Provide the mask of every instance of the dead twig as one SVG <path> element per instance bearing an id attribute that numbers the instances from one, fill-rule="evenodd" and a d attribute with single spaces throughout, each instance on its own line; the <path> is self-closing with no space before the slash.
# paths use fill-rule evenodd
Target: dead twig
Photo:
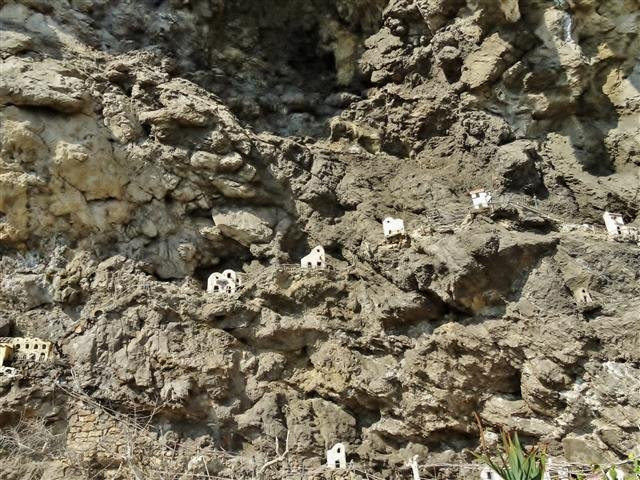
<path id="1" fill-rule="evenodd" d="M 272 460 L 269 461 L 264 464 L 259 471 L 261 475 L 268 467 L 284 460 L 288 454 L 289 450 L 290 431 L 288 428 L 287 432 L 285 445 L 285 449 L 283 453 Z M 278 454 L 279 447 L 278 444 L 278 439 L 276 436 L 276 454 Z"/>

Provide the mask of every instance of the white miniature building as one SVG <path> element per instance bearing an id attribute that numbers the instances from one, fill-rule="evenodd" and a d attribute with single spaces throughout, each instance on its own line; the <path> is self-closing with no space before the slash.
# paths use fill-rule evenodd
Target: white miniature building
<path id="1" fill-rule="evenodd" d="M 302 258 L 300 264 L 303 269 L 311 269 L 326 268 L 326 260 L 324 248 L 321 246 L 316 246 L 308 255 Z"/>
<path id="2" fill-rule="evenodd" d="M 337 469 L 335 468 L 345 469 L 347 465 L 346 460 L 346 451 L 344 445 L 341 443 L 336 443 L 331 449 L 326 451 L 327 457 L 327 465 L 329 469 Z"/>
<path id="3" fill-rule="evenodd" d="M 575 299 L 578 304 L 588 304 L 593 303 L 593 301 L 590 292 L 586 288 L 582 287 L 577 287 L 573 292 Z"/>
<path id="4" fill-rule="evenodd" d="M 0 365 L 3 365 L 5 360 L 10 360 L 14 358 L 19 359 L 23 359 L 39 361 L 47 361 L 51 359 L 53 348 L 53 343 L 35 338 L 15 337 L 4 337 L 0 339 L 2 362 Z"/>
<path id="5" fill-rule="evenodd" d="M 401 219 L 397 219 L 390 217 L 388 217 L 383 220 L 383 229 L 385 238 L 390 238 L 401 235 L 405 235 L 404 221 Z"/>
<path id="6" fill-rule="evenodd" d="M 488 208 L 492 198 L 491 194 L 483 189 L 479 189 L 468 192 L 471 196 L 474 209 L 478 210 L 481 209 Z"/>
<path id="7" fill-rule="evenodd" d="M 607 231 L 610 237 L 620 238 L 624 241 L 636 241 L 640 240 L 640 231 L 636 228 L 624 225 L 624 221 L 621 214 L 606 212 L 603 215 Z"/>
<path id="8" fill-rule="evenodd" d="M 503 480 L 501 476 L 499 474 L 489 467 L 484 467 L 486 468 L 483 468 L 480 474 L 480 479 L 483 480 Z"/>
<path id="9" fill-rule="evenodd" d="M 228 269 L 220 273 L 216 272 L 209 276 L 207 284 L 207 293 L 223 293 L 229 295 L 233 294 L 242 285 L 240 276 L 233 270 Z"/>
<path id="10" fill-rule="evenodd" d="M 421 480 L 420 473 L 419 475 L 418 455 L 413 455 L 415 456 L 406 463 L 406 466 L 411 468 L 413 477 L 413 480 Z"/>
<path id="11" fill-rule="evenodd" d="M 623 234 L 624 222 L 622 215 L 615 213 L 611 213 L 606 210 L 603 216 L 604 220 L 607 231 L 610 236 L 615 236 Z"/>
<path id="12" fill-rule="evenodd" d="M 11 367 L 4 366 L 0 366 L 0 375 L 3 375 L 9 377 L 15 377 L 17 373 L 17 371 L 15 368 Z"/>

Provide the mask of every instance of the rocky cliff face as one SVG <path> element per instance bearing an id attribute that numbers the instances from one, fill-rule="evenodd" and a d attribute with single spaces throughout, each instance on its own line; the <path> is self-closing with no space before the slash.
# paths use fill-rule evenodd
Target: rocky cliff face
<path id="1" fill-rule="evenodd" d="M 628 224 L 640 224 L 640 5 L 637 0 L 175 0 L 0 0 L 0 334 L 34 337 L 56 342 L 59 357 L 54 364 L 19 364 L 16 378 L 0 377 L 0 420 L 6 432 L 22 418 L 45 418 L 44 428 L 62 438 L 63 455 L 41 457 L 25 450 L 0 462 L 2 478 L 72 478 L 97 473 L 105 478 L 139 478 L 120 447 L 98 452 L 111 435 L 122 448 L 122 419 L 141 412 L 150 416 L 145 431 L 167 448 L 186 448 L 177 462 L 193 463 L 195 448 L 223 449 L 238 456 L 205 462 L 208 473 L 246 478 L 274 455 L 274 437 L 289 438 L 288 464 L 312 468 L 322 464 L 325 448 L 342 441 L 350 458 L 367 469 L 389 475 L 417 453 L 425 463 L 471 461 L 480 444 L 474 412 L 491 433 L 502 426 L 519 431 L 529 442 L 547 442 L 552 454 L 576 462 L 613 462 L 640 444 L 640 251 L 635 243 L 608 241 L 601 222 L 604 210 L 620 212 Z M 243 273 L 244 287 L 232 296 L 206 294 L 207 275 L 229 268 Z M 324 245 L 331 269 L 306 271 L 290 267 L 316 245 Z M 388 216 L 405 219 L 406 240 L 385 242 L 380 221 Z M 489 211 L 470 213 L 469 189 L 491 190 L 495 206 Z M 295 478 L 280 463 L 264 470 L 275 478 Z M 593 300 L 582 305 L 583 289 Z"/>

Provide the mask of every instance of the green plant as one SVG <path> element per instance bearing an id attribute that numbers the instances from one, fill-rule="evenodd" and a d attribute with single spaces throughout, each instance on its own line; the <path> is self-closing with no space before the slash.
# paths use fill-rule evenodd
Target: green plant
<path id="1" fill-rule="evenodd" d="M 618 479 L 618 472 L 615 466 L 611 466 L 608 470 L 604 472 L 604 479 L 607 480 L 624 480 L 622 479 Z"/>
<path id="2" fill-rule="evenodd" d="M 522 446 L 516 432 L 512 438 L 511 434 L 503 429 L 502 432 L 502 447 L 503 451 L 498 455 L 499 461 L 492 460 L 486 453 L 478 457 L 505 480 L 543 480 L 547 462 L 546 447 L 537 445 L 532 447 L 527 450 Z"/>
<path id="3" fill-rule="evenodd" d="M 633 453 L 629 453 L 629 458 L 632 462 L 632 471 L 635 476 L 636 480 L 640 480 L 640 456 L 637 455 Z"/>

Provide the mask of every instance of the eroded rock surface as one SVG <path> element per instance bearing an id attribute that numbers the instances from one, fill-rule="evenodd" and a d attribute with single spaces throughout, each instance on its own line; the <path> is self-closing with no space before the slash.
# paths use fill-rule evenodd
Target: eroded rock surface
<path id="1" fill-rule="evenodd" d="M 0 377 L 0 426 L 7 432 L 20 416 L 45 419 L 48 430 L 61 433 L 65 452 L 82 451 L 96 470 L 114 473 L 127 461 L 128 416 L 153 413 L 148 429 L 163 449 L 185 448 L 180 471 L 249 477 L 274 455 L 274 437 L 290 440 L 289 464 L 335 479 L 321 469 L 325 449 L 340 441 L 347 445 L 348 458 L 372 472 L 390 476 L 416 454 L 422 463 L 473 461 L 480 445 L 475 412 L 491 434 L 503 426 L 520 432 L 529 441 L 547 442 L 552 455 L 583 463 L 615 462 L 639 445 L 640 251 L 636 244 L 610 241 L 602 228 L 603 211 L 621 212 L 627 224 L 638 227 L 640 172 L 640 6 L 637 1 L 372 0 L 75 2 L 26 0 L 0 3 L 0 330 L 3 336 L 34 336 L 57 342 L 57 362 L 16 366 L 18 377 Z M 22 452 L 23 463 L 0 457 L 0 478 L 85 478 L 56 455 L 35 459 Z M 231 296 L 205 294 L 207 275 L 229 268 L 242 273 L 244 287 Z M 293 266 L 316 245 L 324 245 L 331 269 L 305 271 Z M 380 221 L 387 216 L 404 219 L 407 239 L 385 242 Z M 495 202 L 491 211 L 470 212 L 469 189 L 491 190 Z M 199 457 L 205 448 L 230 451 L 239 456 Z M 264 473 L 272 478 L 295 478 L 273 466 Z M 574 295 L 588 289 L 594 301 L 584 306 Z"/>

